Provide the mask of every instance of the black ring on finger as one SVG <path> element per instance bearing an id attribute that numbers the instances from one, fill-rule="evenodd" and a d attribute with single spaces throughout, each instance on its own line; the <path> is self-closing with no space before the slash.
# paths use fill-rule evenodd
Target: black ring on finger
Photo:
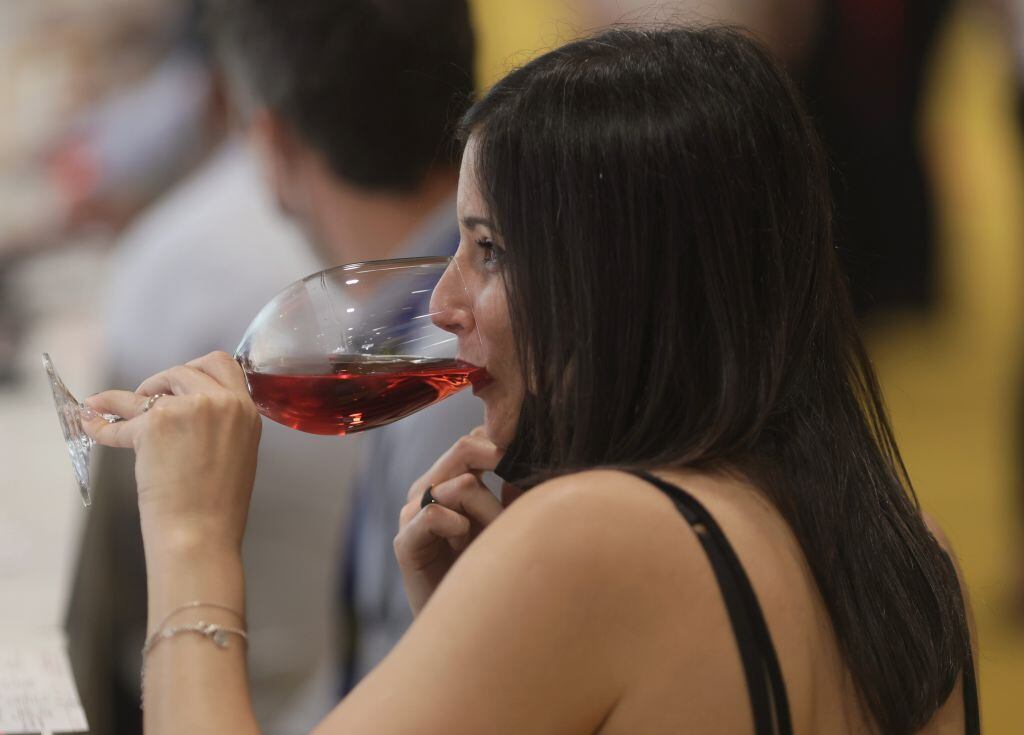
<path id="1" fill-rule="evenodd" d="M 422 497 L 420 505 L 421 509 L 426 507 L 431 504 L 436 504 L 438 501 L 433 497 L 432 492 L 433 485 L 432 484 L 427 487 Z"/>

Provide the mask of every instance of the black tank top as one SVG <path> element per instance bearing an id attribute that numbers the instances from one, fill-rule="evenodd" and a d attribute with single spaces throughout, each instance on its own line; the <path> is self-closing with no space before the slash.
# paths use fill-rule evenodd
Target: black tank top
<path id="1" fill-rule="evenodd" d="M 669 497 L 696 534 L 709 560 L 722 594 L 738 646 L 750 700 L 756 735 L 792 735 L 792 725 L 785 685 L 775 649 L 756 595 L 737 555 L 718 524 L 706 509 L 689 493 L 646 472 L 632 469 L 632 474 L 656 487 Z M 980 735 L 980 726 L 977 691 L 972 659 L 969 655 L 963 670 L 963 689 L 966 735 Z"/>

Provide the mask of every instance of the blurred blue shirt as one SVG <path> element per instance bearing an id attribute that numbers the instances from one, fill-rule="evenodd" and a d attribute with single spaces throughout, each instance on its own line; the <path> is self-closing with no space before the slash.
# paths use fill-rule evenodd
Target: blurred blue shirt
<path id="1" fill-rule="evenodd" d="M 483 405 L 467 390 L 413 415 L 364 435 L 363 464 L 353 484 L 353 505 L 347 545 L 346 573 L 343 580 L 342 598 L 350 633 L 350 645 L 343 658 L 342 692 L 350 691 L 360 679 L 382 660 L 410 625 L 412 618 L 392 546 L 398 527 L 398 519 L 410 486 L 458 439 L 483 422 Z M 454 196 L 437 210 L 397 257 L 410 257 L 453 254 L 459 241 Z"/>

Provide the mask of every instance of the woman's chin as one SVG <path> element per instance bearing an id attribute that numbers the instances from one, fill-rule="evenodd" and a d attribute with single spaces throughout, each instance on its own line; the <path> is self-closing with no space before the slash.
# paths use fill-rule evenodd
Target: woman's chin
<path id="1" fill-rule="evenodd" d="M 508 448 L 515 436 L 515 422 L 508 420 L 507 412 L 492 409 L 485 401 L 484 424 L 484 429 L 487 439 L 503 450 Z"/>

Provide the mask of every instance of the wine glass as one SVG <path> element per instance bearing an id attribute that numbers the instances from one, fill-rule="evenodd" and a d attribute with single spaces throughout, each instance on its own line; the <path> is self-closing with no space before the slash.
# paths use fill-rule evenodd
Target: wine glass
<path id="1" fill-rule="evenodd" d="M 456 260 L 449 257 L 420 257 L 354 263 L 324 270 L 292 283 L 263 307 L 246 331 L 234 355 L 244 371 L 251 397 L 260 413 L 288 427 L 313 434 L 345 435 L 383 426 L 448 397 L 470 385 L 480 387 L 490 380 L 484 369 L 456 358 L 458 339 L 433 322 L 449 309 L 468 308 L 469 298 L 454 303 L 433 292 L 442 277 L 455 280 L 443 293 L 469 293 Z M 100 417 L 109 422 L 124 420 L 119 416 L 98 413 L 76 400 L 59 378 L 48 355 L 42 355 L 49 376 L 59 419 L 85 506 L 90 505 L 89 456 L 94 442 L 82 430 L 82 418 Z"/>

